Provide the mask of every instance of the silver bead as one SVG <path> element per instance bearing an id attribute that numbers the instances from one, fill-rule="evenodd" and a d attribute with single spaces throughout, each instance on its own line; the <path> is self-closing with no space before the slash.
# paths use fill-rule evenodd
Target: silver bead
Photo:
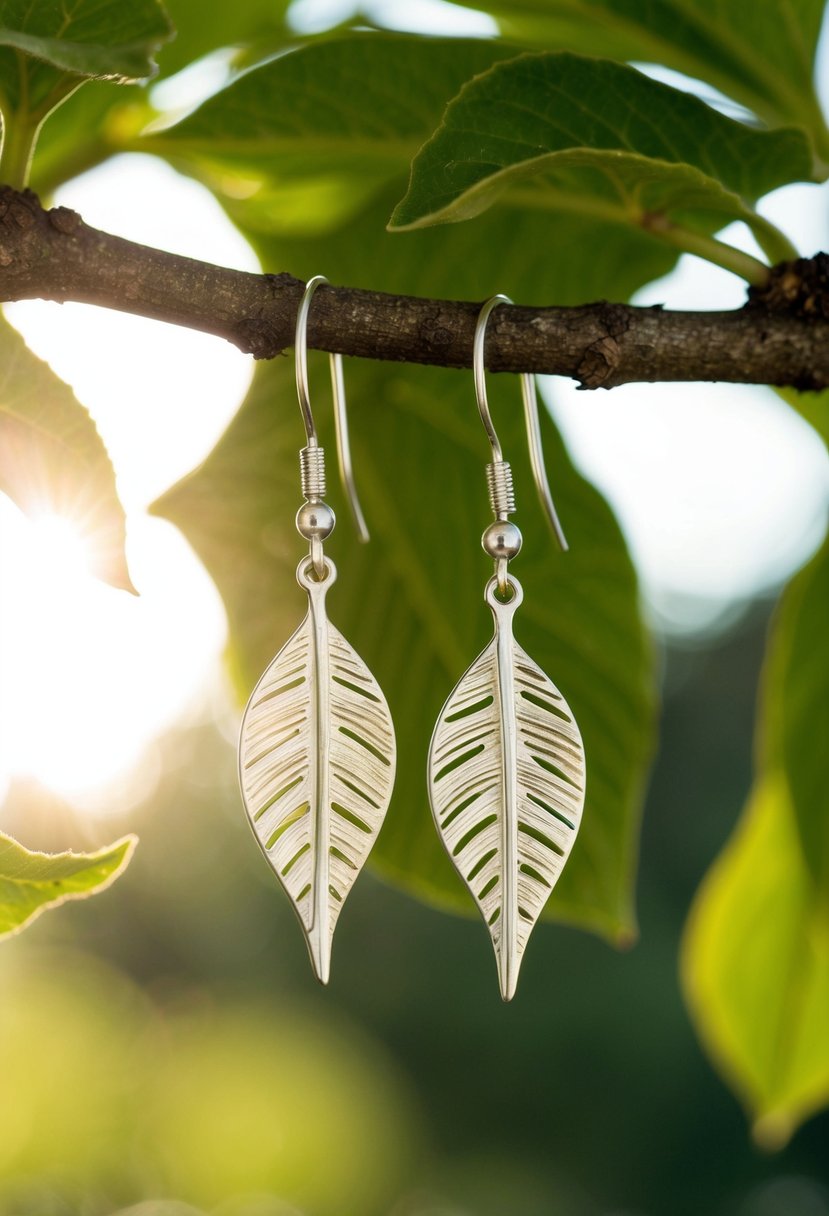
<path id="1" fill-rule="evenodd" d="M 482 546 L 485 552 L 495 560 L 505 558 L 509 560 L 517 555 L 521 548 L 522 542 L 522 536 L 518 526 L 509 521 L 498 520 L 488 526 L 482 537 Z"/>
<path id="2" fill-rule="evenodd" d="M 307 502 L 301 506 L 296 516 L 296 525 L 299 532 L 302 537 L 309 540 L 316 539 L 324 540 L 332 533 L 335 523 L 335 515 L 332 509 L 324 502 Z"/>

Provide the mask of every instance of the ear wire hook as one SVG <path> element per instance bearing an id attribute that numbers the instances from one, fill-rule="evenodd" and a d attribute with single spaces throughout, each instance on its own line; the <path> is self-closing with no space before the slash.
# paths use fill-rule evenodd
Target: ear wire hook
<path id="1" fill-rule="evenodd" d="M 494 427 L 486 393 L 485 370 L 485 346 L 487 325 L 491 312 L 501 304 L 512 304 L 513 300 L 502 294 L 496 294 L 485 302 L 480 311 L 476 325 L 473 347 L 473 371 L 478 411 L 490 442 L 493 462 L 487 468 L 491 502 L 497 519 L 502 519 L 515 510 L 511 471 L 504 460 L 501 445 Z M 520 379 L 530 460 L 536 488 L 543 510 L 560 549 L 565 553 L 569 548 L 554 505 L 545 466 L 541 439 L 535 379 L 531 373 L 521 373 Z"/>
<path id="2" fill-rule="evenodd" d="M 321 499 L 325 492 L 324 461 L 323 450 L 319 443 L 310 403 L 307 355 L 307 322 L 313 295 L 319 285 L 328 283 L 326 276 L 318 275 L 308 280 L 297 313 L 295 337 L 295 367 L 297 394 L 306 434 L 308 458 L 303 458 L 303 492 L 309 500 Z M 342 358 L 341 354 L 332 352 L 329 356 L 335 423 L 336 444 L 341 479 L 358 538 L 363 544 L 369 540 L 369 535 L 355 486 L 349 439 Z M 320 483 L 312 477 L 306 482 L 306 471 L 312 464 L 316 471 L 316 477 L 322 479 Z M 309 495 L 308 489 L 316 492 Z"/>

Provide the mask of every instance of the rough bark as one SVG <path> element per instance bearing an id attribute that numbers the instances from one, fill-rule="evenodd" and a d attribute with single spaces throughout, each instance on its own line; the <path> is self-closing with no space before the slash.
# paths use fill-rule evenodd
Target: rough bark
<path id="1" fill-rule="evenodd" d="M 609 388 L 632 381 L 725 381 L 776 385 L 816 391 L 829 386 L 829 293 L 826 254 L 775 267 L 766 289 L 751 292 L 745 308 L 723 312 L 687 312 L 600 302 L 576 307 L 504 307 L 492 315 L 487 340 L 487 363 L 492 371 L 530 371 L 570 376 L 587 388 Z M 285 273 L 258 275 L 232 270 L 149 248 L 91 228 L 69 208 L 43 209 L 34 193 L 0 186 L 0 300 L 36 299 L 90 303 L 216 334 L 259 359 L 273 358 L 292 344 L 295 316 L 304 283 Z M 364 358 L 469 368 L 478 303 L 415 298 L 335 286 L 318 290 L 309 321 L 308 340 L 310 347 Z"/>

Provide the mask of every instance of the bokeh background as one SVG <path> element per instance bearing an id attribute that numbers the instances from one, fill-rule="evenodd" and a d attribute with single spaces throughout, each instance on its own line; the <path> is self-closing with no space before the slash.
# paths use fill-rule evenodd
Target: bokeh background
<path id="1" fill-rule="evenodd" d="M 638 900 L 640 939 L 623 953 L 577 931 L 543 923 L 536 928 L 514 1004 L 500 1004 L 490 945 L 479 923 L 445 916 L 364 875 L 338 928 L 331 986 L 323 991 L 311 978 L 301 934 L 245 823 L 236 788 L 234 748 L 238 714 L 220 663 L 226 628 L 221 603 L 205 572 L 175 528 L 146 514 L 149 503 L 204 457 L 235 410 L 251 377 L 251 361 L 212 338 L 80 306 L 28 303 L 7 308 L 9 317 L 90 408 L 112 453 L 129 518 L 130 562 L 142 597 L 137 601 L 90 580 L 79 541 L 58 521 L 31 523 L 0 499 L 1 827 L 35 848 L 85 847 L 135 829 L 142 842 L 126 877 L 97 900 L 64 908 L 0 947 L 0 1215 L 5 1216 L 187 1216 L 195 1211 L 234 1216 L 698 1216 L 829 1216 L 829 1116 L 815 1117 L 775 1156 L 753 1146 L 742 1110 L 702 1053 L 683 1005 L 677 974 L 679 941 L 693 893 L 734 826 L 749 786 L 755 692 L 765 633 L 776 590 L 817 546 L 829 498 L 829 461 L 819 440 L 771 391 L 730 386 L 632 386 L 606 394 L 577 394 L 566 384 L 545 383 L 544 392 L 578 462 L 611 499 L 628 534 L 661 653 L 664 702 L 660 746 L 644 817 Z M 57 201 L 80 210 L 88 222 L 133 239 L 243 269 L 259 270 L 255 256 L 207 193 L 152 159 L 122 157 L 62 188 Z M 743 286 L 725 273 L 684 256 L 675 274 L 639 294 L 639 302 L 703 308 L 740 306 Z M 827 189 L 792 186 L 760 206 L 808 253 L 829 246 Z M 375 19 L 440 32 L 485 33 L 484 18 L 438 3 L 376 5 Z M 163 85 L 165 106 L 190 104 L 220 83 L 227 65 L 214 59 Z M 292 12 L 298 30 L 338 21 L 336 7 L 302 0 Z"/>

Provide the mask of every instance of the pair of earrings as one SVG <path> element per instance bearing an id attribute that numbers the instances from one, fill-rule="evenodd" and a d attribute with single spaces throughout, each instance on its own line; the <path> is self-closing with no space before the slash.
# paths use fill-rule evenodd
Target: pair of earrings
<path id="1" fill-rule="evenodd" d="M 325 498 L 325 466 L 310 407 L 307 368 L 307 319 L 314 290 L 327 280 L 318 275 L 308 282 L 297 315 L 295 347 L 297 393 L 308 440 L 300 455 L 302 504 L 295 523 L 310 549 L 297 568 L 297 580 L 308 596 L 307 617 L 261 676 L 243 714 L 238 767 L 244 805 L 259 844 L 298 914 L 318 980 L 328 982 L 333 934 L 342 906 L 379 833 L 393 790 L 396 754 L 394 729 L 385 697 L 368 668 L 327 618 L 325 602 L 337 570 L 322 549 L 336 522 Z M 521 548 L 521 533 L 509 517 L 515 510 L 511 468 L 504 458 L 487 403 L 484 367 L 486 327 L 492 309 L 511 300 L 499 294 L 486 302 L 480 312 L 474 339 L 473 368 L 478 409 L 493 452 L 486 474 L 494 520 L 481 539 L 496 568 L 484 591 L 494 619 L 494 637 L 452 691 L 437 720 L 429 751 L 428 782 L 434 823 L 453 863 L 481 911 L 494 946 L 503 1000 L 512 999 L 527 939 L 570 853 L 579 825 L 584 798 L 585 772 L 583 744 L 571 711 L 557 689 L 514 639 L 511 621 L 524 596 L 508 565 Z M 330 355 L 338 453 L 344 485 L 360 539 L 369 539 L 353 481 L 340 354 Z M 561 548 L 567 549 L 545 476 L 533 376 L 524 373 L 521 384 L 532 469 L 544 509 Z"/>

